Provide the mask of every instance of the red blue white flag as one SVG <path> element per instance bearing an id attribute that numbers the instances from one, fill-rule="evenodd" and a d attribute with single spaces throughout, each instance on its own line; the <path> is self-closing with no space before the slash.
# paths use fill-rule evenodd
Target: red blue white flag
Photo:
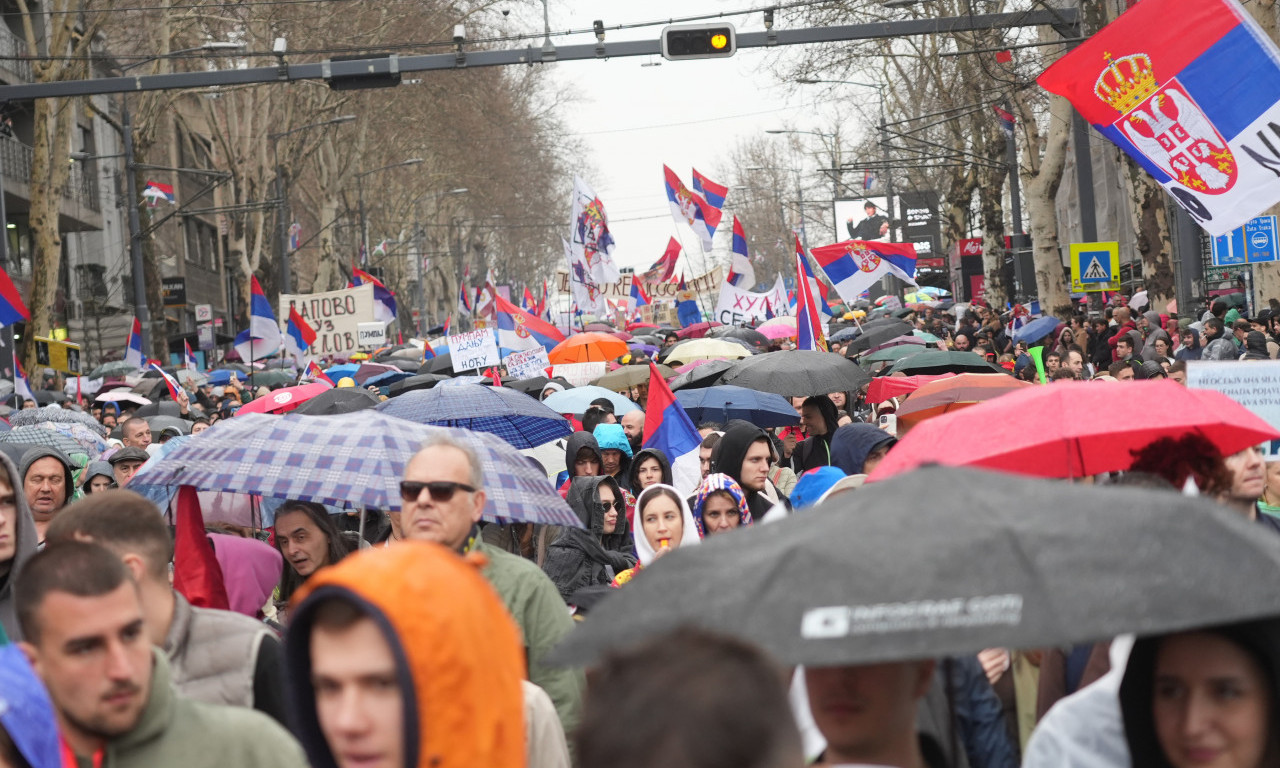
<path id="1" fill-rule="evenodd" d="M 797 279 L 796 299 L 797 317 L 797 348 L 801 350 L 828 351 L 823 332 L 822 320 L 818 311 L 817 298 L 812 286 L 812 282 L 806 277 L 806 264 L 802 253 L 797 252 L 796 257 Z"/>
<path id="2" fill-rule="evenodd" d="M 851 240 L 835 244 L 812 249 L 812 254 L 833 284 L 841 298 L 851 306 L 861 293 L 885 276 L 891 275 L 915 286 L 916 257 L 915 248 L 912 243 L 891 243 Z"/>
<path id="3" fill-rule="evenodd" d="M 645 289 L 643 281 L 639 275 L 633 275 L 631 281 L 630 296 L 636 308 L 651 304 L 651 298 L 649 294 Z"/>
<path id="4" fill-rule="evenodd" d="M 153 362 L 149 366 L 160 375 L 166 385 L 171 398 L 177 402 L 179 395 L 181 387 L 177 380 L 164 371 L 160 366 Z"/>
<path id="5" fill-rule="evenodd" d="M 356 287 L 367 284 L 372 285 L 374 294 L 374 319 L 380 322 L 389 323 L 395 321 L 397 313 L 397 305 L 394 293 L 387 288 L 384 284 L 368 272 L 353 267 L 351 280 L 348 287 Z"/>
<path id="6" fill-rule="evenodd" d="M 564 335 L 553 325 L 521 309 L 496 293 L 493 297 L 496 317 L 497 341 L 501 355 L 505 356 L 515 352 L 542 347 L 549 351 L 565 339 Z"/>
<path id="7" fill-rule="evenodd" d="M 162 200 L 172 204 L 176 201 L 172 185 L 164 184 L 152 181 L 147 181 L 142 194 L 143 199 L 149 206 L 154 207 Z"/>
<path id="8" fill-rule="evenodd" d="M 687 188 L 677 174 L 668 167 L 663 165 L 665 188 L 673 218 L 678 222 L 686 223 L 700 239 L 704 251 L 709 252 L 712 248 L 712 240 L 720 219 L 720 211 L 711 206 L 697 193 Z"/>
<path id="9" fill-rule="evenodd" d="M 146 364 L 146 359 L 143 353 L 141 326 L 139 319 L 135 317 L 132 323 L 130 334 L 127 341 L 124 359 L 125 362 L 138 368 L 142 368 Z"/>
<path id="10" fill-rule="evenodd" d="M 308 362 L 306 371 L 308 377 L 315 381 L 328 383 L 331 387 L 336 386 L 335 382 L 322 370 L 314 360 Z"/>
<path id="11" fill-rule="evenodd" d="M 186 369 L 193 373 L 199 372 L 199 365 L 197 360 L 187 341 L 184 339 L 184 365 Z"/>
<path id="12" fill-rule="evenodd" d="M 692 185 L 695 191 L 701 195 L 706 203 L 718 212 L 722 211 L 728 192 L 728 187 L 714 182 L 700 173 L 696 169 L 692 169 Z M 719 216 L 715 223 L 718 228 Z"/>
<path id="13" fill-rule="evenodd" d="M 283 339 L 286 352 L 301 364 L 307 356 L 307 350 L 316 340 L 316 332 L 295 308 L 291 306 L 285 335 Z"/>
<path id="14" fill-rule="evenodd" d="M 701 437 L 691 420 L 652 361 L 649 361 L 650 375 L 645 411 L 646 416 L 642 439 L 642 447 L 661 450 L 670 463 L 673 477 L 672 485 L 683 494 L 690 494 L 695 490 L 701 479 L 699 456 Z"/>
<path id="15" fill-rule="evenodd" d="M 732 243 L 732 256 L 729 272 L 725 279 L 730 284 L 748 289 L 752 288 L 756 283 L 754 268 L 749 259 L 747 242 L 744 229 L 736 214 L 733 218 Z"/>
<path id="16" fill-rule="evenodd" d="M 1226 235 L 1280 200 L 1280 52 L 1236 0 L 1143 0 L 1049 67 L 1037 80 L 1044 89 L 1067 98 L 1086 120 L 1127 153 L 1165 188 L 1211 236 Z"/>
<path id="17" fill-rule="evenodd" d="M 22 320 L 29 319 L 30 315 L 16 287 L 5 271 L 0 270 L 0 326 L 12 325 Z"/>
<path id="18" fill-rule="evenodd" d="M 645 278 L 655 282 L 662 283 L 675 281 L 678 258 L 682 247 L 677 238 L 671 237 L 663 254 L 645 273 Z"/>
<path id="19" fill-rule="evenodd" d="M 35 401 L 34 395 L 30 387 L 21 365 L 15 358 L 15 393 L 26 400 Z"/>

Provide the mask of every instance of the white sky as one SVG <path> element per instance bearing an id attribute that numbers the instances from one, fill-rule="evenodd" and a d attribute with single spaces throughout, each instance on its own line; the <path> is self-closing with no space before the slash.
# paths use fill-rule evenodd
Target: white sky
<path id="1" fill-rule="evenodd" d="M 646 267 L 661 255 L 670 236 L 675 235 L 696 254 L 698 245 L 687 227 L 676 228 L 669 211 L 663 185 L 662 164 L 667 164 L 691 187 L 691 166 L 721 184 L 730 180 L 716 177 L 715 169 L 725 163 L 736 141 L 779 127 L 814 128 L 805 101 L 821 96 L 818 87 L 812 93 L 779 84 L 766 66 L 777 53 L 748 48 L 727 59 L 668 62 L 660 56 L 557 63 L 553 75 L 572 90 L 580 101 L 563 117 L 572 131 L 588 144 L 595 172 L 585 177 L 605 204 L 616 245 L 615 258 L 620 266 Z M 606 26 L 731 11 L 753 6 L 750 0 L 647 0 L 643 3 L 552 0 L 551 29 L 590 29 L 593 19 L 602 19 Z M 607 32 L 606 41 L 659 38 L 661 26 Z M 763 17 L 759 13 L 726 17 L 740 31 L 763 31 Z M 593 34 L 552 39 L 558 45 L 595 41 Z M 690 264 L 687 273 L 700 273 L 699 264 Z M 726 232 L 732 228 L 727 217 L 720 227 Z"/>

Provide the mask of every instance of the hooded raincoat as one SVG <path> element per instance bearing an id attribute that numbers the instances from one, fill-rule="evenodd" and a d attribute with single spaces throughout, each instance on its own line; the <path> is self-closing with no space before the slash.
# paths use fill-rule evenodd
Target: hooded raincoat
<path id="1" fill-rule="evenodd" d="M 14 576 L 37 550 L 38 540 L 34 522 L 22 490 L 21 476 L 13 462 L 7 455 L 0 453 L 0 461 L 14 491 L 15 525 L 5 531 L 15 540 L 15 552 L 13 558 L 0 564 L 0 626 L 10 640 L 16 642 L 22 638 L 15 611 L 13 590 Z"/>
<path id="2" fill-rule="evenodd" d="M 23 491 L 25 479 L 32 465 L 37 461 L 44 458 L 53 458 L 60 462 L 64 470 L 64 490 L 65 494 L 63 506 L 69 504 L 77 497 L 78 489 L 75 484 L 74 467 L 68 456 L 56 448 L 43 446 L 37 446 L 29 449 L 23 454 L 19 468 L 18 476 L 19 480 L 14 487 L 18 495 L 24 495 Z"/>
<path id="3" fill-rule="evenodd" d="M 600 424 L 595 428 L 594 435 L 600 451 L 609 450 L 617 450 L 622 453 L 619 468 L 613 478 L 626 490 L 631 491 L 629 476 L 632 454 L 632 450 L 624 429 L 620 424 Z"/>
<path id="4" fill-rule="evenodd" d="M 653 448 L 649 448 L 638 451 L 632 459 L 629 474 L 630 489 L 635 493 L 639 493 L 642 489 L 638 476 L 638 470 L 641 464 L 648 458 L 653 458 L 657 460 L 661 469 L 661 475 L 660 484 L 673 485 L 673 477 L 670 462 L 663 451 Z"/>
<path id="5" fill-rule="evenodd" d="M 404 703 L 404 765 L 410 768 L 522 768 L 526 762 L 522 683 L 525 671 L 519 631 L 491 586 L 479 571 L 483 558 L 469 556 L 465 559 L 437 544 L 406 540 L 387 550 L 365 550 L 315 574 L 295 596 L 292 624 L 286 640 L 290 676 L 289 694 L 294 703 L 295 729 L 313 768 L 336 768 L 337 763 L 323 735 L 317 717 L 310 643 L 316 607 L 329 596 L 352 602 L 379 627 L 396 657 L 399 687 Z"/>
<path id="6" fill-rule="evenodd" d="M 1240 359 L 1245 360 L 1267 360 L 1271 359 L 1270 353 L 1267 346 L 1266 335 L 1259 331 L 1251 331 L 1246 335 L 1244 352 Z"/>
<path id="7" fill-rule="evenodd" d="M 816 397 L 817 408 L 825 424 L 825 433 L 821 435 L 812 435 L 797 446 L 792 457 L 792 467 L 798 476 L 808 470 L 831 464 L 831 455 L 830 444 L 835 432 L 839 427 L 839 414 L 833 403 L 825 396 Z"/>
<path id="8" fill-rule="evenodd" d="M 832 464 L 848 475 L 863 474 L 866 459 L 877 448 L 884 445 L 893 445 L 897 438 L 874 425 L 865 423 L 857 423 L 844 426 L 837 430 L 832 442 Z"/>
<path id="9" fill-rule="evenodd" d="M 623 511 L 618 511 L 615 531 L 609 534 L 603 533 L 605 512 L 600 505 L 599 487 L 606 484 L 612 489 L 615 500 L 623 500 L 621 490 L 611 477 L 580 477 L 573 480 L 566 499 L 587 529 L 565 527 L 548 548 L 543 570 L 556 586 L 562 598 L 567 602 L 576 591 L 586 587 L 610 584 L 617 574 L 635 565 L 637 559 L 627 550 L 631 545 L 626 516 Z"/>
<path id="10" fill-rule="evenodd" d="M 90 484 L 95 477 L 101 476 L 105 477 L 113 483 L 115 482 L 114 473 L 110 464 L 105 461 L 94 461 L 87 466 L 81 476 L 81 492 L 86 495 L 90 493 Z"/>
<path id="11" fill-rule="evenodd" d="M 746 496 L 741 487 L 728 475 L 720 473 L 712 473 L 703 479 L 695 494 L 691 512 L 697 532 L 700 538 L 705 538 L 705 529 L 703 517 L 703 513 L 707 499 L 713 494 L 719 492 L 727 492 L 737 503 L 739 510 L 739 527 L 751 527 L 754 521 L 746 500 Z"/>
<path id="12" fill-rule="evenodd" d="M 751 445 L 761 439 L 768 439 L 768 435 L 763 429 L 744 421 L 732 421 L 727 425 L 723 436 L 718 444 L 713 471 L 726 474 L 742 487 L 741 468 Z M 747 497 L 747 502 L 754 519 L 761 520 L 776 503 L 789 507 L 789 503 L 784 495 L 767 479 L 763 491 L 751 491 L 743 487 Z"/>
<path id="13" fill-rule="evenodd" d="M 686 501 L 673 486 L 658 484 L 645 489 L 637 498 L 636 508 L 637 520 L 633 528 L 632 534 L 639 562 L 636 566 L 619 574 L 613 581 L 613 586 L 620 586 L 631 580 L 634 575 L 653 562 L 656 557 L 656 552 L 644 532 L 642 522 L 642 512 L 647 498 L 660 489 L 668 490 L 678 499 L 682 514 L 682 529 L 680 541 L 672 548 L 691 546 L 700 543 L 701 537 L 691 511 Z"/>

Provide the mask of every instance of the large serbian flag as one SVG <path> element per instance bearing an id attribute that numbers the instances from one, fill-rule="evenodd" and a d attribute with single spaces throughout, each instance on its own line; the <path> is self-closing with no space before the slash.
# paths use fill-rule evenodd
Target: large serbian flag
<path id="1" fill-rule="evenodd" d="M 682 493 L 689 494 L 695 491 L 701 479 L 699 453 L 701 437 L 691 420 L 654 364 L 650 361 L 650 377 L 645 410 L 646 417 L 642 440 L 643 447 L 661 450 L 672 467 L 672 486 Z"/>
<path id="2" fill-rule="evenodd" d="M 1280 201 L 1280 137 L 1275 128 L 1280 122 L 1280 52 L 1235 0 L 1143 0 L 1047 69 L 1037 80 L 1044 89 L 1066 97 L 1095 128 L 1133 157 L 1213 236 L 1224 235 Z"/>
<path id="3" fill-rule="evenodd" d="M 811 249 L 811 253 L 831 281 L 840 297 L 851 304 L 858 299 L 859 295 L 883 277 L 891 275 L 915 286 L 916 256 L 914 245 L 910 243 L 891 243 L 852 240 Z"/>

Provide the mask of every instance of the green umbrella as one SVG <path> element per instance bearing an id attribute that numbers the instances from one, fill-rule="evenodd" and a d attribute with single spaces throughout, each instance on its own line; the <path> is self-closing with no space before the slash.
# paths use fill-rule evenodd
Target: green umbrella
<path id="1" fill-rule="evenodd" d="M 924 340 L 928 343 L 935 343 L 941 340 L 937 336 L 920 330 L 913 331 L 913 335 Z"/>
<path id="2" fill-rule="evenodd" d="M 921 345 L 907 344 L 890 347 L 887 347 L 859 357 L 859 362 L 895 362 L 928 351 L 928 347 Z"/>
<path id="3" fill-rule="evenodd" d="M 100 365 L 91 372 L 87 378 L 94 379 L 123 376 L 137 372 L 139 368 L 135 365 L 124 361 L 114 361 Z"/>

